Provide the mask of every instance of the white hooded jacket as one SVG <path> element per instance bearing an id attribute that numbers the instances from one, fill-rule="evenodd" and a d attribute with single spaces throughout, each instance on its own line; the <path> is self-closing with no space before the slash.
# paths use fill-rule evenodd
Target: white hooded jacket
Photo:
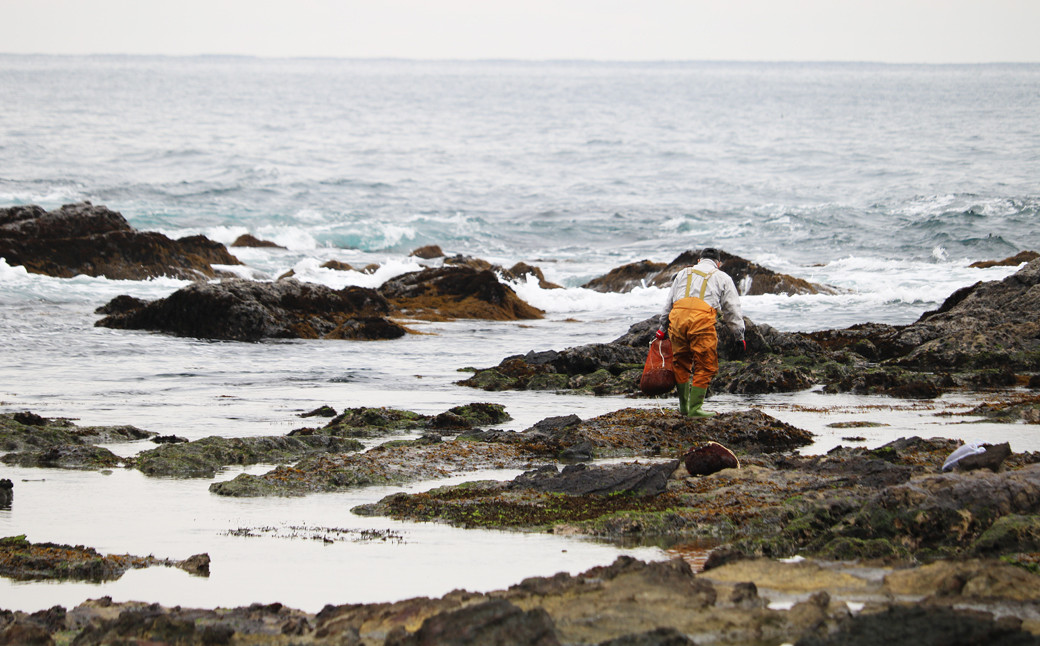
<path id="1" fill-rule="evenodd" d="M 688 276 L 695 270 L 711 275 L 706 279 L 695 273 L 690 282 L 690 296 L 700 297 L 702 285 L 707 282 L 703 298 L 706 303 L 720 313 L 722 320 L 734 333 L 738 339 L 743 339 L 745 328 L 739 296 L 732 278 L 720 269 L 715 261 L 703 258 L 696 266 L 684 268 L 676 274 L 671 285 L 668 299 L 663 311 L 665 322 L 663 326 L 667 327 L 668 317 L 675 302 L 685 297 Z"/>

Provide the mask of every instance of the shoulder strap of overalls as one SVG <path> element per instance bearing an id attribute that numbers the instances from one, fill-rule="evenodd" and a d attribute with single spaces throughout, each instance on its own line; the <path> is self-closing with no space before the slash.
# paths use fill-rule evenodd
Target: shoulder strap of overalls
<path id="1" fill-rule="evenodd" d="M 691 271 L 688 275 L 685 293 L 686 298 L 690 296 L 690 292 L 693 274 L 696 274 L 700 276 L 704 279 L 701 286 L 699 297 L 702 301 L 705 295 L 708 282 L 708 280 L 717 270 L 706 273 L 692 268 Z"/>

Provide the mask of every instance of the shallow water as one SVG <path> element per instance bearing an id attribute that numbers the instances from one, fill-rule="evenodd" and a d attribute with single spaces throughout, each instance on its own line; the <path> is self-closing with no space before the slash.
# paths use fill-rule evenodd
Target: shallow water
<path id="1" fill-rule="evenodd" d="M 501 427 L 519 431 L 548 416 L 574 414 L 587 418 L 630 406 L 675 405 L 667 400 L 477 391 L 456 386 L 464 367 L 492 367 L 508 355 L 610 341 L 660 309 L 663 290 L 639 287 L 628 294 L 599 294 L 579 286 L 625 263 L 645 259 L 668 263 L 686 249 L 717 246 L 774 270 L 839 288 L 834 296 L 745 296 L 745 316 L 783 331 L 837 328 L 864 322 L 908 324 L 966 284 L 1008 277 L 1016 268 L 971 269 L 969 263 L 1039 248 L 1040 113 L 1034 109 L 1040 66 L 911 66 L 799 64 L 624 64 L 40 57 L 0 56 L 0 206 L 91 201 L 121 212 L 134 227 L 177 237 L 200 233 L 227 244 L 247 231 L 287 248 L 232 250 L 245 265 L 228 268 L 246 277 L 270 280 L 292 269 L 302 281 L 370 287 L 420 266 L 407 252 L 429 243 L 509 267 L 520 260 L 539 266 L 561 291 L 517 283 L 517 294 L 548 314 L 537 322 L 411 323 L 417 334 L 387 343 L 292 341 L 229 344 L 96 328 L 94 309 L 120 294 L 159 299 L 185 284 L 169 278 L 138 282 L 34 276 L 0 259 L 0 410 L 70 418 L 83 425 L 127 424 L 181 437 L 278 435 L 315 422 L 297 416 L 318 407 L 391 406 L 431 414 L 474 401 L 502 403 L 513 418 Z M 133 572 L 103 585 L 0 582 L 0 608 L 36 610 L 104 595 L 196 607 L 278 601 L 300 608 L 505 587 L 528 576 L 608 564 L 620 553 L 663 559 L 672 554 L 656 548 L 627 549 L 564 537 L 473 530 L 355 517 L 348 509 L 397 490 L 417 490 L 444 482 L 287 499 L 225 499 L 207 493 L 211 480 L 161 480 L 122 470 L 104 474 L 0 467 L 0 476 L 15 480 L 14 506 L 0 512 L 0 534 L 178 559 L 206 551 L 214 559 L 209 580 L 162 567 Z M 907 435 L 1010 441 L 1014 451 L 1040 450 L 1036 426 L 991 424 L 935 413 L 967 411 L 978 396 L 948 396 L 925 403 L 809 392 L 756 397 L 714 396 L 709 407 L 723 412 L 755 407 L 815 434 L 814 453 L 845 443 L 873 446 Z M 392 530 L 403 542 L 291 539 L 292 527 Z M 374 274 L 321 269 L 326 260 L 381 265 Z M 276 527 L 256 538 L 228 535 L 229 530 Z M 153 445 L 146 442 L 109 447 L 126 456 Z M 885 425 L 845 430 L 829 424 L 850 421 Z"/>

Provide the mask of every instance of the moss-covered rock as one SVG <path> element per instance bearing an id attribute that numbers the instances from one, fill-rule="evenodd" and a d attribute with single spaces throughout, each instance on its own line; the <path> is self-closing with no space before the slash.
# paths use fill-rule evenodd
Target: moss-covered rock
<path id="1" fill-rule="evenodd" d="M 357 440 L 324 435 L 305 436 L 277 436 L 238 438 L 209 437 L 186 443 L 169 444 L 142 452 L 128 461 L 129 465 L 150 476 L 191 478 L 198 477 L 213 477 L 223 468 L 234 465 L 269 464 L 279 464 L 297 461 L 305 456 L 330 452 L 347 452 L 360 450 L 364 447 Z"/>

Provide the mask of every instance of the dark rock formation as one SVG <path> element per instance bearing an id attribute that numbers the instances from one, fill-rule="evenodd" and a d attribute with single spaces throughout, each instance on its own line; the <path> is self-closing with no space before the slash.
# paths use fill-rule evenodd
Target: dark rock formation
<path id="1" fill-rule="evenodd" d="M 969 612 L 948 607 L 894 606 L 877 613 L 864 613 L 851 617 L 835 632 L 822 636 L 810 635 L 796 642 L 796 646 L 890 646 L 894 644 L 913 644 L 923 646 L 972 646 L 978 644 L 1000 644 L 1008 646 L 1035 646 L 1040 643 L 1040 639 L 1021 628 L 1021 621 L 999 621 L 989 612 Z"/>
<path id="2" fill-rule="evenodd" d="M 527 276 L 534 276 L 537 280 L 540 288 L 545 289 L 562 289 L 560 285 L 547 281 L 541 269 L 526 263 L 521 262 L 515 264 L 510 268 L 502 272 L 503 277 L 511 281 L 516 281 L 527 280 Z"/>
<path id="3" fill-rule="evenodd" d="M 169 644 L 555 644 L 633 646 L 685 646 L 696 642 L 732 646 L 751 644 L 1035 644 L 1038 576 L 995 561 L 945 562 L 916 568 L 874 568 L 884 579 L 853 576 L 844 564 L 782 563 L 766 560 L 744 560 L 697 575 L 683 559 L 647 563 L 621 556 L 614 563 L 573 574 L 532 577 L 507 588 L 483 593 L 456 590 L 438 598 L 419 597 L 390 602 L 326 605 L 317 615 L 291 609 L 277 603 L 213 609 L 167 607 L 141 602 L 114 603 L 110 597 L 89 600 L 69 610 L 59 606 L 35 613 L 0 611 L 0 643 Z M 803 598 L 786 610 L 769 607 L 761 592 L 767 590 L 781 599 Z M 862 612 L 853 615 L 846 602 L 869 602 Z M 894 599 L 907 597 L 924 601 L 901 603 Z"/>
<path id="4" fill-rule="evenodd" d="M 97 582 L 119 579 L 127 570 L 156 566 L 178 567 L 197 575 L 208 576 L 209 557 L 203 554 L 193 556 L 183 561 L 157 558 L 153 556 L 142 557 L 130 555 L 102 555 L 92 548 L 81 546 L 73 546 L 50 543 L 30 543 L 24 535 L 0 538 L 0 576 L 20 581 L 41 580 L 79 580 Z"/>
<path id="5" fill-rule="evenodd" d="M 417 257 L 423 259 L 432 259 L 444 257 L 444 253 L 438 245 L 425 245 L 425 246 L 414 249 L 409 255 L 413 257 Z"/>
<path id="6" fill-rule="evenodd" d="M 742 295 L 775 294 L 796 294 L 839 293 L 836 288 L 813 283 L 802 279 L 778 273 L 726 252 L 721 252 L 721 269 L 733 279 Z M 602 292 L 617 292 L 626 293 L 641 285 L 661 287 L 668 286 L 676 273 L 685 267 L 695 265 L 699 258 L 700 250 L 688 250 L 669 263 L 658 263 L 645 260 L 616 268 L 607 274 L 587 282 L 583 287 Z"/>
<path id="7" fill-rule="evenodd" d="M 710 475 L 727 468 L 739 468 L 739 461 L 731 451 L 717 442 L 708 442 L 703 445 L 690 450 L 681 458 L 688 473 L 695 476 L 704 475 Z"/>
<path id="8" fill-rule="evenodd" d="M 1008 442 L 994 445 L 987 444 L 983 445 L 984 451 L 983 453 L 967 456 L 957 462 L 954 468 L 958 470 L 967 471 L 982 469 L 988 469 L 995 472 L 1000 470 L 1004 462 L 1012 453 Z"/>
<path id="9" fill-rule="evenodd" d="M 441 478 L 454 473 L 490 468 L 528 468 L 533 460 L 580 459 L 627 456 L 681 455 L 691 444 L 717 438 L 741 452 L 785 451 L 811 443 L 811 435 L 758 411 L 719 415 L 705 422 L 692 421 L 673 412 L 627 409 L 584 421 L 574 416 L 547 419 L 524 431 L 480 430 L 465 431 L 454 440 L 440 441 L 439 433 L 408 441 L 392 441 L 358 454 L 319 454 L 262 475 L 241 474 L 232 480 L 212 484 L 209 490 L 220 495 L 253 497 L 271 495 L 293 496 L 372 485 L 400 484 L 417 480 Z M 353 435 L 357 432 L 379 434 L 379 426 L 331 421 L 328 430 L 311 431 Z M 412 419 L 402 410 L 404 428 L 428 427 L 432 420 Z M 363 416 L 381 409 L 361 409 Z M 393 428 L 400 422 L 389 422 Z"/>
<path id="10" fill-rule="evenodd" d="M 274 248 L 283 249 L 286 248 L 273 242 L 256 238 L 256 237 L 250 234 L 243 234 L 237 238 L 230 246 L 234 247 L 263 248 Z"/>
<path id="11" fill-rule="evenodd" d="M 900 398 L 929 399 L 955 388 L 982 390 L 1032 384 L 1040 370 L 1040 321 L 1035 314 L 1040 308 L 1040 260 L 1035 260 L 1004 280 L 978 284 L 956 291 L 937 310 L 925 313 L 917 322 L 906 326 L 866 323 L 843 329 L 801 333 L 786 333 L 746 320 L 747 355 L 742 354 L 727 327 L 718 324 L 720 368 L 712 382 L 710 390 L 742 394 L 798 391 L 822 384 L 826 392 L 851 392 L 857 394 L 883 394 Z M 609 343 L 507 356 L 498 366 L 478 370 L 459 384 L 487 390 L 536 389 L 636 395 L 647 345 L 660 323 L 659 315 L 634 324 L 626 334 Z M 1040 404 L 1025 400 L 1013 408 L 1014 418 L 1031 423 L 1040 422 Z"/>
<path id="12" fill-rule="evenodd" d="M 405 329 L 389 320 L 390 306 L 375 290 L 351 286 L 338 290 L 290 279 L 267 283 L 232 279 L 214 283 L 194 283 L 175 292 L 168 297 L 146 303 L 127 297 L 117 297 L 97 311 L 108 316 L 96 322 L 97 326 L 121 329 L 143 329 L 199 338 L 245 341 L 256 341 L 266 338 L 283 338 L 371 340 L 398 338 L 406 333 Z"/>
<path id="13" fill-rule="evenodd" d="M 20 450 L 25 447 L 45 447 L 57 444 L 76 443 L 90 444 L 128 442 L 154 437 L 156 433 L 125 425 L 107 426 L 78 426 L 68 419 L 58 418 L 46 418 L 27 411 L 12 413 L 0 413 L 0 450 Z"/>
<path id="14" fill-rule="evenodd" d="M 203 478 L 213 477 L 222 469 L 230 465 L 279 464 L 294 462 L 311 455 L 333 452 L 344 453 L 361 450 L 363 446 L 355 440 L 325 435 L 306 436 L 274 436 L 238 438 L 208 437 L 185 443 L 165 444 L 157 448 L 146 450 L 127 460 L 128 465 L 150 476 L 160 477 Z"/>
<path id="15" fill-rule="evenodd" d="M 560 644 L 553 621 L 547 612 L 541 608 L 525 611 L 502 598 L 477 603 L 437 614 L 427 618 L 414 633 L 409 633 L 403 626 L 387 635 L 384 646 L 463 646 L 481 644 L 521 644 L 533 646 L 556 646 Z"/>
<path id="16" fill-rule="evenodd" d="M 664 492 L 669 478 L 678 466 L 678 461 L 672 461 L 648 465 L 635 463 L 596 467 L 579 464 L 566 466 L 561 472 L 551 465 L 522 474 L 512 481 L 512 487 L 522 489 L 563 494 L 573 496 L 595 495 L 599 496 L 625 494 L 643 496 L 657 495 Z"/>
<path id="17" fill-rule="evenodd" d="M 501 320 L 538 319 L 544 313 L 523 301 L 489 269 L 480 270 L 465 266 L 446 266 L 438 268 L 430 268 L 396 277 L 384 283 L 379 289 L 379 293 L 385 297 L 402 316 L 426 320 L 452 320 L 462 318 Z"/>
<path id="18" fill-rule="evenodd" d="M 316 434 L 355 438 L 372 438 L 410 431 L 431 431 L 445 435 L 473 429 L 478 426 L 499 424 L 511 419 L 503 405 L 487 403 L 473 403 L 454 407 L 441 413 L 431 416 L 399 409 L 363 407 L 347 409 L 342 414 L 336 415 L 322 428 L 306 428 L 293 430 L 289 436 Z"/>
<path id="19" fill-rule="evenodd" d="M 111 278 L 137 280 L 163 276 L 192 280 L 211 278 L 217 275 L 212 264 L 236 265 L 241 263 L 222 245 L 199 235 L 173 240 L 158 232 L 141 232 L 132 228 L 122 215 L 107 208 L 85 203 L 64 206 L 49 213 L 38 206 L 17 206 L 0 209 L 0 254 L 10 265 L 22 265 L 30 272 L 65 278 L 81 274 Z"/>
<path id="20" fill-rule="evenodd" d="M 979 261 L 971 264 L 969 267 L 976 268 L 988 268 L 996 266 L 1016 266 L 1022 263 L 1027 263 L 1040 257 L 1040 253 L 1027 250 L 1002 260 L 992 261 Z"/>
<path id="21" fill-rule="evenodd" d="M 118 467 L 123 464 L 123 459 L 116 455 L 106 448 L 96 446 L 68 444 L 40 450 L 26 450 L 6 454 L 0 457 L 0 463 L 22 467 L 75 469 L 92 470 Z"/>
<path id="22" fill-rule="evenodd" d="M 424 521 L 440 520 L 464 527 L 482 527 L 534 531 L 562 531 L 616 540 L 653 542 L 709 538 L 726 544 L 736 555 L 782 557 L 800 554 L 835 560 L 882 559 L 899 562 L 980 555 L 1028 563 L 1040 540 L 1040 527 L 1034 519 L 1040 508 L 1040 454 L 1011 455 L 1000 474 L 983 471 L 937 474 L 949 449 L 957 444 L 953 440 L 908 438 L 874 449 L 839 447 L 825 456 L 802 456 L 778 453 L 745 454 L 741 469 L 725 469 L 708 476 L 690 477 L 672 461 L 649 465 L 628 464 L 599 467 L 570 466 L 559 473 L 553 465 L 527 472 L 510 482 L 472 482 L 415 494 L 395 494 L 373 504 L 356 507 L 354 513 Z"/>

